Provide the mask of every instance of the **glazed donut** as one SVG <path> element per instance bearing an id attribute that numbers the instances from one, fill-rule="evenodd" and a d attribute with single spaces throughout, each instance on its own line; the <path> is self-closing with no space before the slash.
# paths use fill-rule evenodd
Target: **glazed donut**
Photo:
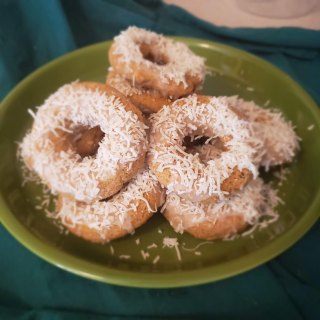
<path id="1" fill-rule="evenodd" d="M 174 41 L 156 33 L 135 27 L 130 27 L 116 37 L 109 51 L 109 60 L 111 65 L 116 73 L 129 80 L 136 85 L 158 91 L 164 97 L 169 97 L 175 99 L 189 94 L 193 92 L 203 83 L 206 72 L 204 59 L 194 54 L 185 44 Z"/>
<path id="2" fill-rule="evenodd" d="M 66 196 L 60 195 L 57 201 L 57 213 L 56 218 L 72 233 L 80 237 L 93 242 L 104 243 L 131 233 L 146 222 L 164 201 L 164 193 L 156 179 L 149 170 L 145 170 L 131 180 L 128 185 L 115 195 L 108 199 L 89 204 L 76 201 Z"/>
<path id="3" fill-rule="evenodd" d="M 162 96 L 158 91 L 154 90 L 135 87 L 132 85 L 131 81 L 124 78 L 117 74 L 113 71 L 109 71 L 106 83 L 110 86 L 115 88 L 124 95 L 137 107 L 144 113 L 148 114 L 157 112 L 165 105 L 170 104 L 172 100 L 168 98 Z"/>
<path id="4" fill-rule="evenodd" d="M 103 84 L 75 82 L 62 87 L 49 97 L 34 115 L 34 122 L 31 132 L 24 138 L 21 144 L 21 155 L 28 167 L 36 172 L 45 184 L 49 186 L 54 194 L 59 193 L 67 194 L 80 201 L 90 202 L 106 198 L 117 192 L 143 167 L 147 146 L 146 129 L 141 112 L 116 90 Z"/>
<path id="5" fill-rule="evenodd" d="M 262 179 L 258 178 L 251 181 L 246 187 L 238 193 L 234 194 L 224 201 L 209 205 L 198 203 L 194 203 L 180 197 L 173 193 L 168 194 L 166 202 L 162 209 L 164 215 L 176 232 L 181 233 L 186 232 L 197 238 L 208 240 L 227 239 L 246 230 L 249 226 L 253 226 L 260 220 L 262 216 L 273 216 L 275 220 L 277 215 L 274 215 L 273 210 L 277 203 L 276 193 L 268 186 L 264 184 Z"/>
<path id="6" fill-rule="evenodd" d="M 148 164 L 160 182 L 168 189 L 168 193 L 174 192 L 180 196 L 194 202 L 205 201 L 214 202 L 223 198 L 226 193 L 230 193 L 240 190 L 252 177 L 257 175 L 257 169 L 251 161 L 255 151 L 245 140 L 250 136 L 247 122 L 241 120 L 224 104 L 217 98 L 205 96 L 193 95 L 186 98 L 180 99 L 165 107 L 151 117 L 150 146 L 148 156 Z M 219 140 L 224 150 L 219 158 L 210 160 L 206 164 L 199 160 L 199 156 L 187 153 L 183 145 L 183 141 L 186 136 L 203 136 L 208 137 L 207 141 L 214 139 Z"/>
<path id="7" fill-rule="evenodd" d="M 260 107 L 251 101 L 245 101 L 235 96 L 230 97 L 221 97 L 221 100 L 228 104 L 233 111 L 242 119 L 248 121 L 250 125 L 251 135 L 262 142 L 259 147 L 257 143 L 255 148 L 257 152 L 256 156 L 258 165 L 265 167 L 267 171 L 270 166 L 280 165 L 291 162 L 299 149 L 299 139 L 297 136 L 291 123 L 285 120 L 281 112 L 276 110 L 270 110 Z"/>

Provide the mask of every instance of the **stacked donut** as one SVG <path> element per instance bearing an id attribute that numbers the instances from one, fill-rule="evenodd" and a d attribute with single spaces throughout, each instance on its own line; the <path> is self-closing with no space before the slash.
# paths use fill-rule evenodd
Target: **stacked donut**
<path id="1" fill-rule="evenodd" d="M 262 216 L 274 208 L 269 189 L 259 177 L 259 167 L 267 168 L 292 161 L 299 146 L 294 130 L 279 112 L 266 110 L 236 97 L 211 97 L 198 94 L 206 75 L 204 59 L 196 55 L 185 45 L 152 32 L 134 27 L 130 27 L 115 38 L 109 52 L 110 67 L 105 84 L 77 82 L 65 85 L 52 94 L 36 112 L 32 129 L 21 142 L 21 154 L 28 167 L 37 173 L 53 194 L 57 195 L 56 209 L 58 219 L 73 233 L 88 240 L 102 243 L 131 233 L 149 219 L 163 203 L 162 212 L 174 229 L 181 233 L 185 231 L 196 237 L 206 239 L 223 239 L 238 233 L 257 223 Z M 150 117 L 146 127 L 146 116 Z"/>
<path id="2" fill-rule="evenodd" d="M 297 138 L 291 125 L 287 123 L 279 112 L 262 109 L 252 102 L 247 102 L 235 97 L 213 97 L 193 95 L 186 98 L 178 100 L 169 106 L 164 107 L 152 117 L 148 163 L 160 182 L 167 188 L 167 199 L 162 211 L 174 229 L 181 234 L 185 231 L 198 238 L 210 240 L 230 238 L 250 227 L 258 224 L 262 217 L 268 216 L 274 218 L 273 210 L 278 200 L 274 191 L 258 177 L 259 167 L 264 167 L 267 171 L 270 166 L 280 165 L 291 161 L 299 147 Z M 194 143 L 200 140 L 204 141 L 204 145 Z M 184 141 L 188 137 L 187 145 Z"/>
<path id="3" fill-rule="evenodd" d="M 57 201 L 56 206 L 57 216 L 65 227 L 73 233 L 85 239 L 95 242 L 106 242 L 132 232 L 148 220 L 163 202 L 163 195 L 161 187 L 149 170 L 145 166 L 147 143 L 144 119 L 140 111 L 116 90 L 103 84 L 88 82 L 77 82 L 62 86 L 40 106 L 34 116 L 34 122 L 30 133 L 26 135 L 21 144 L 21 154 L 27 166 L 38 174 L 44 184 L 48 185 L 52 193 L 57 195 Z"/>
<path id="4" fill-rule="evenodd" d="M 184 44 L 164 37 L 156 33 L 135 27 L 130 27 L 119 34 L 114 40 L 109 52 L 109 60 L 111 65 L 107 79 L 107 84 L 117 89 L 124 95 L 143 112 L 147 114 L 159 111 L 163 105 L 168 104 L 177 99 L 193 93 L 199 89 L 203 83 L 206 71 L 203 58 L 196 55 Z"/>

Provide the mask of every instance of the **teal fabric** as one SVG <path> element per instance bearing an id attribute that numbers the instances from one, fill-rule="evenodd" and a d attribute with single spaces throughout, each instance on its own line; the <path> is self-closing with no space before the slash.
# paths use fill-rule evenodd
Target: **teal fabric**
<path id="1" fill-rule="evenodd" d="M 0 225 L 0 319 L 140 319 L 206 319 L 320 319 L 320 223 L 318 223 L 296 245 L 272 261 L 247 273 L 216 283 L 193 287 L 176 289 L 135 289 L 102 284 L 72 275 L 51 265 L 32 254 L 20 244 Z M 320 31 L 313 31 L 296 28 L 254 29 L 241 28 L 233 29 L 214 26 L 198 19 L 176 7 L 166 5 L 157 0 L 118 1 L 114 0 L 63 0 L 20 0 L 1 0 L 0 5 L 0 100 L 25 76 L 45 63 L 76 48 L 111 38 L 129 25 L 135 25 L 151 29 L 161 33 L 204 38 L 224 43 L 247 50 L 267 60 L 281 68 L 297 81 L 320 103 Z"/>

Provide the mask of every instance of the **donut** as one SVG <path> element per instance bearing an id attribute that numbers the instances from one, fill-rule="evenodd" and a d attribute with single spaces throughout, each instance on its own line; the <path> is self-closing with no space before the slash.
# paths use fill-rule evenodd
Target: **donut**
<path id="1" fill-rule="evenodd" d="M 248 185 L 241 191 L 220 202 L 213 204 L 194 203 L 188 200 L 181 198 L 174 193 L 167 194 L 167 198 L 162 210 L 165 217 L 176 232 L 181 233 L 186 232 L 197 238 L 208 240 L 228 239 L 244 231 L 250 226 L 256 225 L 263 216 L 273 216 L 275 221 L 276 217 L 273 210 L 277 202 L 276 194 L 269 186 L 264 184 L 262 179 L 258 178 L 250 181 Z"/>
<path id="2" fill-rule="evenodd" d="M 262 142 L 259 147 L 257 143 L 256 145 L 257 154 L 256 155 L 258 165 L 263 167 L 267 170 L 272 166 L 280 165 L 291 162 L 299 149 L 299 139 L 297 136 L 291 123 L 285 119 L 280 111 L 267 109 L 261 107 L 257 105 L 252 101 L 245 101 L 235 96 L 230 97 L 221 97 L 221 100 L 228 104 L 233 111 L 241 118 L 249 122 L 252 135 L 254 137 Z"/>
<path id="3" fill-rule="evenodd" d="M 226 193 L 232 193 L 242 189 L 252 178 L 257 176 L 257 169 L 252 160 L 255 151 L 246 141 L 250 134 L 247 122 L 239 119 L 235 113 L 218 99 L 214 97 L 195 95 L 177 100 L 168 106 L 164 106 L 159 112 L 151 116 L 150 144 L 147 159 L 149 167 L 161 183 L 168 189 L 168 193 L 173 192 L 182 197 L 194 202 L 208 201 L 213 202 L 224 198 Z M 203 136 L 207 138 L 207 143 L 211 140 L 217 140 L 224 150 L 219 157 L 204 163 L 200 160 L 198 155 L 188 153 L 183 145 L 184 137 Z"/>
<path id="4" fill-rule="evenodd" d="M 53 194 L 62 193 L 70 196 L 80 201 L 91 202 L 106 198 L 119 191 L 127 181 L 134 177 L 143 166 L 147 147 L 147 143 L 144 120 L 141 112 L 116 90 L 103 84 L 74 82 L 61 87 L 40 106 L 35 114 L 30 111 L 35 118 L 31 132 L 27 134 L 20 145 L 22 157 L 29 168 L 36 172 L 44 183 L 49 186 Z"/>
<path id="5" fill-rule="evenodd" d="M 116 89 L 124 95 L 137 107 L 144 113 L 148 114 L 157 112 L 165 105 L 170 104 L 172 100 L 169 98 L 163 97 L 158 91 L 150 89 L 141 88 L 133 86 L 132 82 L 124 78 L 118 74 L 113 71 L 109 71 L 106 83 Z"/>
<path id="6" fill-rule="evenodd" d="M 118 193 L 105 200 L 99 201 L 89 204 L 77 201 L 64 195 L 58 195 L 56 207 L 57 211 L 56 218 L 72 233 L 84 239 L 98 243 L 104 243 L 133 232 L 147 221 L 164 201 L 164 193 L 160 185 L 150 171 L 146 169 L 141 172 L 133 179 Z"/>
<path id="7" fill-rule="evenodd" d="M 174 41 L 156 33 L 135 27 L 130 27 L 119 34 L 114 40 L 109 52 L 109 61 L 115 72 L 125 78 L 129 80 L 135 85 L 158 91 L 164 97 L 169 97 L 175 99 L 192 93 L 203 83 L 206 72 L 204 59 L 194 54 L 185 44 Z"/>

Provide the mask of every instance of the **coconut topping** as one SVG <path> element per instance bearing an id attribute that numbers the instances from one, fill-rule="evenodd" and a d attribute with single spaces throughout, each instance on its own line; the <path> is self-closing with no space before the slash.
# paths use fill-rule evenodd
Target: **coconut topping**
<path id="1" fill-rule="evenodd" d="M 181 198 L 173 192 L 168 195 L 163 211 L 167 210 L 174 213 L 178 216 L 180 216 L 180 222 L 173 225 L 175 231 L 181 233 L 185 230 L 202 222 L 209 221 L 214 222 L 223 217 L 230 214 L 238 214 L 244 217 L 245 221 L 251 225 L 257 225 L 262 217 L 269 217 L 273 223 L 278 217 L 274 210 L 275 206 L 280 202 L 275 190 L 274 191 L 270 185 L 264 183 L 262 179 L 258 178 L 252 181 L 240 192 L 226 198 L 222 201 L 215 204 L 207 205 L 192 202 Z"/>
<path id="2" fill-rule="evenodd" d="M 238 114 L 240 118 L 248 121 L 250 126 L 251 136 L 263 142 L 259 147 L 256 143 L 255 148 L 257 151 L 256 157 L 260 162 L 259 164 L 268 170 L 270 166 L 291 162 L 296 153 L 299 148 L 299 139 L 297 136 L 291 123 L 285 119 L 282 113 L 278 110 L 272 109 L 265 109 L 257 105 L 252 101 L 245 101 L 235 96 L 230 97 L 220 97 L 221 101 L 228 104 L 232 110 Z"/>
<path id="3" fill-rule="evenodd" d="M 150 91 L 142 88 L 139 88 L 131 83 L 131 81 L 126 79 L 117 73 L 113 72 L 113 68 L 111 66 L 109 69 L 109 73 L 112 73 L 112 77 L 108 77 L 108 84 L 113 87 L 126 96 L 139 95 L 147 93 L 151 92 Z"/>
<path id="4" fill-rule="evenodd" d="M 126 73 L 132 72 L 130 62 L 133 62 L 139 65 L 141 69 L 146 68 L 156 69 L 160 77 L 162 82 L 166 83 L 170 80 L 178 84 L 182 83 L 187 88 L 186 73 L 203 79 L 207 70 L 205 70 L 204 58 L 197 56 L 183 43 L 174 41 L 154 32 L 132 26 L 126 30 L 121 32 L 118 36 L 114 38 L 115 52 L 126 65 Z M 155 48 L 155 51 L 166 56 L 166 61 L 159 64 L 154 63 L 145 58 L 140 49 L 140 45 L 145 44 Z"/>
<path id="5" fill-rule="evenodd" d="M 199 201 L 213 195 L 217 196 L 221 199 L 225 196 L 221 188 L 221 184 L 232 172 L 236 166 L 239 170 L 248 169 L 256 178 L 258 170 L 253 163 L 254 150 L 246 141 L 251 137 L 247 122 L 239 119 L 222 100 L 214 97 L 208 99 L 207 103 L 200 102 L 197 95 L 193 95 L 186 98 L 178 100 L 170 106 L 165 106 L 156 114 L 152 116 L 152 123 L 150 139 L 149 162 L 151 168 L 157 176 L 165 170 L 170 170 L 170 179 L 167 188 L 169 193 L 174 192 L 180 196 L 191 195 L 194 201 Z M 181 142 L 185 136 L 203 135 L 213 139 L 227 137 L 224 147 L 226 151 L 221 153 L 219 157 L 211 159 L 205 163 L 201 161 L 198 154 L 187 153 Z"/>
<path id="6" fill-rule="evenodd" d="M 97 230 L 102 236 L 104 231 L 113 226 L 117 225 L 130 233 L 134 231 L 129 213 L 132 211 L 137 211 L 141 201 L 145 203 L 150 213 L 151 212 L 156 212 L 157 208 L 150 207 L 149 203 L 145 196 L 148 192 L 159 192 L 160 188 L 159 184 L 152 173 L 148 169 L 140 173 L 124 188 L 117 194 L 110 199 L 105 201 L 98 201 L 91 204 L 75 201 L 67 197 L 61 197 L 60 209 L 55 218 L 60 219 L 64 225 L 70 226 L 74 226 L 78 224 L 86 224 L 89 228 Z"/>
<path id="7" fill-rule="evenodd" d="M 146 127 L 133 112 L 127 111 L 119 99 L 114 96 L 109 96 L 97 90 L 93 91 L 74 83 L 65 85 L 53 94 L 38 108 L 34 118 L 34 123 L 31 131 L 23 140 L 21 144 L 21 154 L 29 168 L 33 169 L 40 176 L 44 183 L 49 184 L 53 194 L 58 192 L 63 193 L 73 194 L 76 199 L 83 201 L 91 201 L 96 198 L 100 191 L 98 184 L 109 177 L 115 175 L 118 170 L 127 166 L 130 167 L 146 150 Z M 63 132 L 70 135 L 79 125 L 91 128 L 99 126 L 104 135 L 94 156 L 82 157 L 71 148 L 57 150 L 54 138 Z"/>

